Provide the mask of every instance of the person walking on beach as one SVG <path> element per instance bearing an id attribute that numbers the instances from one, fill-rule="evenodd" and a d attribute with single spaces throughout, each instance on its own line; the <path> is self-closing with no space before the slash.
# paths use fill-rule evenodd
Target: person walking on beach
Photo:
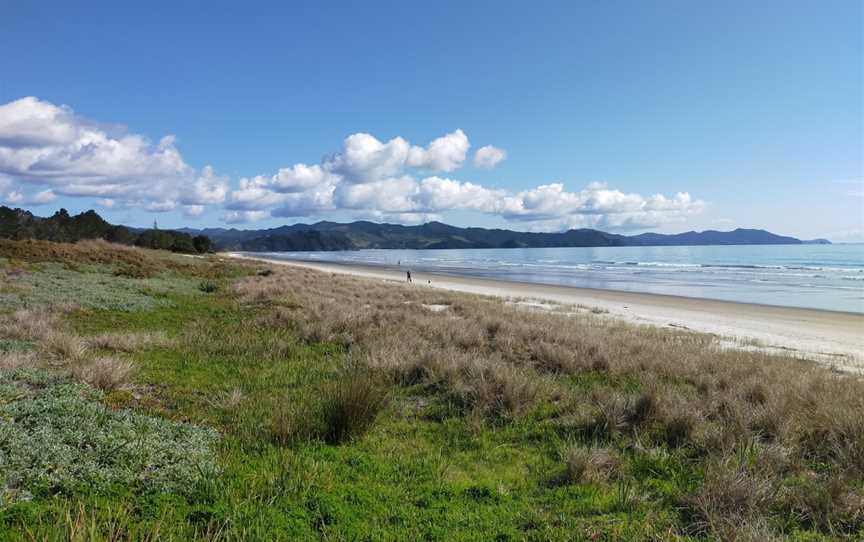
<path id="1" fill-rule="evenodd" d="M 407 277 L 407 282 L 410 283 L 412 282 L 412 278 L 410 270 L 408 271 L 406 271 Z"/>

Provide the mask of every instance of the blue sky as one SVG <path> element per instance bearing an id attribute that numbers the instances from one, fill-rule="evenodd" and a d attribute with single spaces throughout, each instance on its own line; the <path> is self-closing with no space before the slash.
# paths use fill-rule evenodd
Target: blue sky
<path id="1" fill-rule="evenodd" d="M 0 0 L 0 118 L 0 199 L 41 214 L 94 208 L 115 223 L 165 225 L 264 227 L 300 221 L 366 219 L 409 222 L 437 219 L 456 224 L 547 230 L 586 226 L 619 231 L 761 228 L 792 235 L 849 240 L 864 239 L 864 15 L 860 1 L 656 2 L 316 2 L 147 2 L 24 2 Z M 475 165 L 478 149 L 488 146 L 483 166 Z"/>

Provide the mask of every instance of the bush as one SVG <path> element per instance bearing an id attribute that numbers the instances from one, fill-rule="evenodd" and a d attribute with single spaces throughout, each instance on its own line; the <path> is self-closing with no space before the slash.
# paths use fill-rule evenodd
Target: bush
<path id="1" fill-rule="evenodd" d="M 205 293 L 212 293 L 218 291 L 218 285 L 212 281 L 207 280 L 203 281 L 199 284 L 199 290 Z"/>

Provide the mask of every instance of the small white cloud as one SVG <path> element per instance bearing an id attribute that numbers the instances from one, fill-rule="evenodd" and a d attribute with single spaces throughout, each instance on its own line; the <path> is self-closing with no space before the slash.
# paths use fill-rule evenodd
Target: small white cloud
<path id="1" fill-rule="evenodd" d="M 254 222 L 269 218 L 272 214 L 268 211 L 230 211 L 223 217 L 223 221 L 230 224 L 236 224 Z"/>
<path id="2" fill-rule="evenodd" d="M 191 218 L 196 218 L 202 215 L 205 209 L 204 205 L 187 205 L 183 207 L 183 212 L 184 216 Z"/>
<path id="3" fill-rule="evenodd" d="M 427 148 L 414 147 L 410 149 L 407 161 L 407 166 L 433 171 L 450 172 L 461 167 L 465 160 L 470 144 L 467 136 L 460 128 L 453 132 L 432 141 Z"/>
<path id="4" fill-rule="evenodd" d="M 478 149 L 475 153 L 473 162 L 476 167 L 483 169 L 491 169 L 505 159 L 507 155 L 504 150 L 491 145 L 487 145 Z"/>
<path id="5" fill-rule="evenodd" d="M 28 203 L 32 205 L 41 205 L 46 204 L 52 202 L 56 199 L 56 196 L 51 189 L 38 192 L 29 199 Z"/>
<path id="6" fill-rule="evenodd" d="M 18 191 L 11 191 L 2 196 L 4 203 L 12 205 L 16 205 L 22 203 L 25 198 L 22 192 Z"/>
<path id="7" fill-rule="evenodd" d="M 104 198 L 105 199 L 100 199 L 96 202 L 99 206 L 110 209 L 115 207 L 116 202 L 112 199 Z"/>

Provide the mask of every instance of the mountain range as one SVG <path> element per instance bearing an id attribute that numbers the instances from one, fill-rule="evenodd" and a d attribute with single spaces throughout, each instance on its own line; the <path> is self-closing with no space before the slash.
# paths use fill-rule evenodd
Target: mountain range
<path id="1" fill-rule="evenodd" d="M 259 230 L 246 230 L 219 228 L 169 230 L 133 228 L 109 223 L 93 210 L 72 216 L 63 208 L 50 217 L 38 217 L 26 210 L 0 206 L 0 239 L 38 239 L 65 242 L 99 238 L 114 242 L 190 253 L 214 250 L 237 250 L 250 252 L 379 249 L 433 249 L 635 246 L 732 245 L 801 244 L 807 243 L 830 244 L 826 239 L 806 241 L 757 229 L 741 229 L 725 232 L 711 230 L 676 234 L 645 233 L 631 236 L 609 233 L 592 229 L 576 229 L 555 233 L 521 232 L 503 229 L 463 228 L 436 222 L 413 226 L 356 221 L 348 224 L 324 221 L 311 224 L 297 224 Z"/>
<path id="2" fill-rule="evenodd" d="M 379 249 L 437 249 L 630 246 L 733 245 L 800 244 L 805 243 L 830 244 L 826 239 L 806 241 L 757 229 L 738 229 L 726 232 L 710 230 L 699 232 L 692 231 L 673 235 L 650 233 L 628 236 L 591 229 L 575 229 L 558 233 L 521 232 L 502 229 L 463 228 L 436 222 L 413 226 L 358 221 L 347 224 L 324 221 L 311 224 L 296 224 L 261 230 L 246 230 L 218 228 L 196 229 L 183 228 L 178 231 L 194 235 L 209 236 L 217 250 L 236 250 L 253 252 L 286 251 Z"/>

